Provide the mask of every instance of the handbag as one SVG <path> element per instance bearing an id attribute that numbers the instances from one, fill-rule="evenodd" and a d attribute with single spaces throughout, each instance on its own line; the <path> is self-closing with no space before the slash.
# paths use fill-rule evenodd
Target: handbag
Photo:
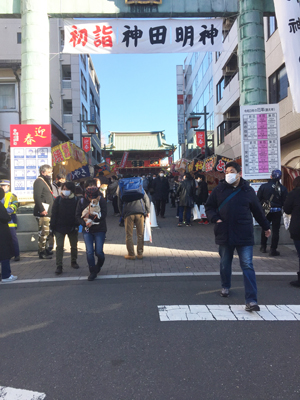
<path id="1" fill-rule="evenodd" d="M 193 208 L 193 220 L 196 220 L 201 219 L 199 209 L 197 205 L 195 204 Z"/>
<path id="2" fill-rule="evenodd" d="M 144 242 L 150 241 L 148 242 L 152 243 L 152 235 L 150 222 L 150 218 L 148 217 L 145 218 L 144 236 Z"/>
<path id="3" fill-rule="evenodd" d="M 291 217 L 291 215 L 287 214 L 284 211 L 283 215 L 283 218 L 285 229 L 288 230 L 290 225 Z"/>
<path id="4" fill-rule="evenodd" d="M 270 198 L 269 200 L 265 200 L 262 204 L 262 207 L 264 211 L 266 217 L 270 212 L 271 208 L 272 208 L 271 203 L 273 199 L 274 195 L 274 193 L 273 193 Z M 275 191 L 279 192 L 279 190 L 280 186 L 276 185 L 278 184 L 276 182 Z"/>

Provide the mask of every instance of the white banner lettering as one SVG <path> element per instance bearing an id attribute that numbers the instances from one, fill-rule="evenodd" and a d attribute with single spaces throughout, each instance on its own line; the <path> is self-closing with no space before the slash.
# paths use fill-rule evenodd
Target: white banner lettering
<path id="1" fill-rule="evenodd" d="M 296 112 L 300 113 L 300 35 L 300 3 L 296 0 L 274 0 L 275 9 L 278 26 L 287 72 L 291 94 Z"/>
<path id="2" fill-rule="evenodd" d="M 182 20 L 176 19 L 154 20 L 117 19 L 92 21 L 72 20 L 64 20 L 65 43 L 63 53 L 78 54 L 82 53 L 93 54 L 119 54 L 130 53 L 137 54 L 154 53 L 197 52 L 201 51 L 208 52 L 222 51 L 223 47 L 222 38 L 222 18 L 214 19 Z"/>

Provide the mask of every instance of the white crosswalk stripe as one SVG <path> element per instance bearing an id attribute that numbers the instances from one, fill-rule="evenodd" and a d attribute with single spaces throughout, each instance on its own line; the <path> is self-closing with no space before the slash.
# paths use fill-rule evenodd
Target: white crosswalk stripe
<path id="1" fill-rule="evenodd" d="M 41 400 L 45 399 L 46 395 L 43 393 L 36 392 L 22 389 L 11 388 L 11 387 L 0 386 L 0 400 Z"/>
<path id="2" fill-rule="evenodd" d="M 238 321 L 300 321 L 300 305 L 260 305 L 260 312 L 249 312 L 245 311 L 245 305 L 162 305 L 158 307 L 160 322 L 171 321 Z"/>

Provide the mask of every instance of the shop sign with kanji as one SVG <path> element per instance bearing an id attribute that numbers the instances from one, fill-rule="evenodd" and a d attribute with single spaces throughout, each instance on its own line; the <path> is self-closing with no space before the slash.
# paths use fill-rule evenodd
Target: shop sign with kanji
<path id="1" fill-rule="evenodd" d="M 51 125 L 11 125 L 10 128 L 11 144 L 10 142 L 11 147 L 51 147 Z"/>
<path id="2" fill-rule="evenodd" d="M 217 156 L 217 157 L 215 165 L 215 170 L 221 173 L 225 173 L 225 168 L 227 163 L 233 160 L 229 158 L 228 158 L 218 155 Z"/>
<path id="3" fill-rule="evenodd" d="M 196 142 L 197 146 L 201 148 L 205 146 L 205 131 L 197 131 L 196 134 Z"/>
<path id="4" fill-rule="evenodd" d="M 68 19 L 64 20 L 65 43 L 63 52 L 73 54 L 133 54 L 188 52 L 214 52 L 223 50 L 222 32 L 223 18 L 216 18 L 214 19 L 201 19 L 195 20 L 173 19 L 151 20 L 117 19 L 92 21 L 74 20 Z"/>

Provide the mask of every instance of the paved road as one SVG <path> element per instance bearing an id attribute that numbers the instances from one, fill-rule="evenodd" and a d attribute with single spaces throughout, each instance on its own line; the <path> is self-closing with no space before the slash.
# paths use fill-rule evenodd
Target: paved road
<path id="1" fill-rule="evenodd" d="M 242 304 L 244 295 L 242 277 L 234 276 L 231 298 L 224 299 L 219 296 L 219 278 L 214 276 L 198 277 L 145 278 L 109 279 L 95 281 L 59 282 L 10 285 L 0 285 L 0 338 L 1 370 L 0 385 L 46 393 L 46 400 L 214 400 L 218 399 L 249 400 L 281 399 L 300 400 L 299 366 L 300 362 L 299 321 L 200 321 L 160 322 L 158 310 L 159 305 L 225 304 L 229 305 Z M 300 290 L 288 286 L 289 276 L 259 276 L 258 281 L 260 304 L 300 304 Z"/>
<path id="2" fill-rule="evenodd" d="M 112 216 L 113 212 L 112 205 L 108 203 L 109 216 L 107 220 L 108 227 L 107 238 L 104 248 L 106 260 L 100 275 L 110 275 L 162 273 L 219 273 L 219 258 L 218 249 L 215 244 L 213 232 L 213 225 L 200 225 L 196 222 L 192 227 L 177 227 L 176 210 L 170 208 L 170 204 L 167 205 L 166 214 L 166 219 L 158 218 L 159 228 L 153 229 L 153 243 L 145 244 L 144 259 L 132 261 L 123 259 L 126 253 L 124 228 L 119 227 L 118 222 L 119 218 Z M 294 273 L 299 269 L 297 256 L 294 246 L 286 246 L 280 245 L 279 249 L 281 253 L 280 257 L 270 257 L 259 252 L 259 246 L 254 246 L 254 265 L 257 272 L 266 273 L 271 272 L 284 273 L 289 272 Z M 55 254 L 52 260 L 40 260 L 37 256 L 37 252 L 21 253 L 21 262 L 12 262 L 12 273 L 22 279 L 47 279 L 55 277 Z M 62 276 L 71 278 L 82 277 L 87 278 L 88 272 L 84 244 L 82 239 L 79 243 L 79 253 L 78 262 L 81 267 L 78 271 L 70 268 L 70 254 L 68 240 L 66 239 L 65 248 L 64 272 Z M 233 263 L 233 271 L 240 272 L 239 259 L 235 257 Z"/>

